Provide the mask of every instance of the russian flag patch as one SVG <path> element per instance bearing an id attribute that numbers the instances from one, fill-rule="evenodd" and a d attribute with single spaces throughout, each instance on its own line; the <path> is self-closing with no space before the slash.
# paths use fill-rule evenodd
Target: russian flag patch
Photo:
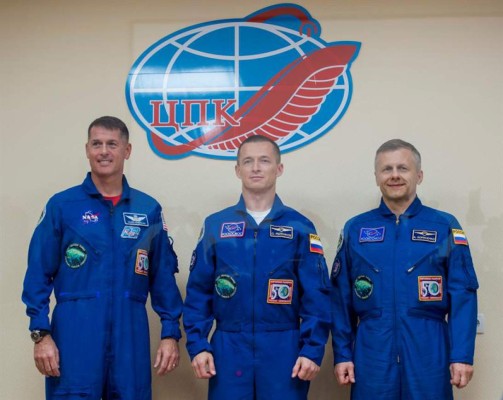
<path id="1" fill-rule="evenodd" d="M 468 242 L 465 234 L 463 230 L 459 229 L 452 229 L 452 233 L 454 242 L 455 244 L 466 245 L 467 247 L 468 243 Z"/>
<path id="2" fill-rule="evenodd" d="M 319 254 L 323 255 L 324 253 L 323 248 L 320 237 L 318 235 L 314 234 L 310 234 L 309 236 L 310 244 L 310 252 L 318 253 Z"/>

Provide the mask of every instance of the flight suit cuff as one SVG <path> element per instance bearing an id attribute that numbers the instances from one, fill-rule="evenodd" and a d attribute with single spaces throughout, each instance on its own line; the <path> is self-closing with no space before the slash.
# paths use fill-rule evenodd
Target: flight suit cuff
<path id="1" fill-rule="evenodd" d="M 50 333 L 51 329 L 49 320 L 50 319 L 46 316 L 42 317 L 34 317 L 30 319 L 29 329 L 30 331 L 37 330 L 49 331 Z"/>
<path id="2" fill-rule="evenodd" d="M 195 356 L 204 351 L 212 353 L 213 351 L 212 346 L 205 340 L 191 345 L 189 345 L 187 350 L 188 350 L 191 361 Z"/>
<path id="3" fill-rule="evenodd" d="M 323 357 L 324 356 L 324 352 L 325 351 L 321 352 L 316 348 L 308 347 L 304 347 L 299 354 L 299 357 L 304 357 L 309 359 L 314 362 L 319 366 L 321 366 Z"/>
<path id="4" fill-rule="evenodd" d="M 178 324 L 170 323 L 163 323 L 161 333 L 161 338 L 172 338 L 178 341 L 181 337 L 181 332 Z"/>

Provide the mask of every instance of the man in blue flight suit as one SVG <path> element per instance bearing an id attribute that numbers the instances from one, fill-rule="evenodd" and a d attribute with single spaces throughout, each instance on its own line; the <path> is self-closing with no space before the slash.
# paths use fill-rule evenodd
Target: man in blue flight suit
<path id="1" fill-rule="evenodd" d="M 284 172 L 277 143 L 263 136 L 251 136 L 242 143 L 239 149 L 235 171 L 242 184 L 242 196 L 237 204 L 212 215 L 205 220 L 199 241 L 192 257 L 184 311 L 184 325 L 187 336 L 187 346 L 195 376 L 209 381 L 209 400 L 263 400 L 277 398 L 293 400 L 306 399 L 310 381 L 318 374 L 330 325 L 329 280 L 321 242 L 312 223 L 298 212 L 284 205 L 276 194 L 276 179 Z M 208 337 L 215 320 L 216 328 L 209 344 Z"/>
<path id="2" fill-rule="evenodd" d="M 393 400 L 448 400 L 453 398 L 452 385 L 461 388 L 466 386 L 472 377 L 477 315 L 477 281 L 466 237 L 458 222 L 452 215 L 424 206 L 416 195 L 416 189 L 423 179 L 420 154 L 413 145 L 396 138 L 383 144 L 377 151 L 375 161 L 376 181 L 383 195 L 379 208 L 357 216 L 347 222 L 341 235 L 332 271 L 334 313 L 332 331 L 335 365 L 334 374 L 341 385 L 352 385 L 352 400 L 380 399 Z"/>
<path id="3" fill-rule="evenodd" d="M 178 271 L 177 258 L 171 245 L 160 205 L 151 197 L 129 186 L 123 174 L 124 164 L 131 152 L 128 129 L 122 121 L 114 117 L 101 117 L 91 123 L 88 130 L 86 153 L 91 169 L 83 183 L 53 196 L 48 202 L 32 237 L 22 299 L 27 306 L 36 367 L 46 378 L 46 399 L 91 399 L 151 400 L 151 374 L 148 320 L 145 305 L 149 292 L 153 308 L 160 317 L 162 326 L 160 343 L 154 365 L 160 376 L 172 371 L 179 362 L 178 340 L 180 336 L 179 320 L 182 309 L 182 300 L 173 275 Z M 50 324 L 49 319 L 49 299 L 53 289 L 56 302 Z"/>

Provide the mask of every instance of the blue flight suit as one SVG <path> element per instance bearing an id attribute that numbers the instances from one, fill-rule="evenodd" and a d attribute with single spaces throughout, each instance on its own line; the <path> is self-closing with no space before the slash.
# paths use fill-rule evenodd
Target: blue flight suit
<path id="1" fill-rule="evenodd" d="M 82 184 L 57 194 L 50 199 L 34 232 L 30 245 L 22 298 L 27 307 L 31 330 L 49 330 L 59 350 L 61 377 L 46 377 L 46 398 L 55 400 L 98 399 L 151 400 L 151 370 L 148 321 L 145 305 L 150 291 L 152 307 L 160 317 L 162 326 L 161 337 L 181 338 L 179 320 L 183 305 L 174 274 L 178 271 L 176 255 L 170 243 L 160 205 L 151 197 L 130 187 L 124 176 L 122 197 L 116 206 L 103 198 L 96 188 L 89 173 Z M 53 289 L 56 301 L 50 324 L 49 319 L 49 298 Z"/>
<path id="2" fill-rule="evenodd" d="M 261 400 L 279 398 L 293 400 L 306 398 L 310 383 L 290 376 L 298 356 L 306 357 L 320 365 L 322 360 L 330 326 L 330 282 L 321 244 L 312 223 L 298 212 L 284 205 L 276 195 L 272 209 L 259 226 L 248 213 L 242 196 L 238 204 L 211 215 L 205 220 L 200 238 L 192 257 L 184 310 L 184 326 L 187 337 L 187 348 L 191 359 L 204 350 L 213 353 L 217 374 L 209 381 L 209 400 Z M 209 344 L 207 339 L 215 320 L 216 328 Z"/>
<path id="3" fill-rule="evenodd" d="M 355 217 L 347 222 L 339 240 L 339 248 L 332 267 L 333 297 L 334 310 L 332 332 L 335 363 L 354 361 L 356 382 L 352 388 L 351 398 L 355 400 L 381 399 L 392 400 L 448 400 L 453 398 L 449 367 L 454 362 L 473 364 L 473 360 L 477 315 L 477 290 L 478 284 L 466 238 L 457 220 L 451 215 L 425 206 L 417 198 L 398 219 L 381 200 L 380 207 Z"/>

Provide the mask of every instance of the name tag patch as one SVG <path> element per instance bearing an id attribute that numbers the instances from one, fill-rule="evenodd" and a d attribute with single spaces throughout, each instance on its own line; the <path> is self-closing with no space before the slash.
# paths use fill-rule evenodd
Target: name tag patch
<path id="1" fill-rule="evenodd" d="M 272 304 L 290 304 L 292 303 L 294 284 L 293 280 L 279 279 L 269 279 L 268 290 L 267 303 Z"/>
<path id="2" fill-rule="evenodd" d="M 142 275 L 148 276 L 149 264 L 148 252 L 147 251 L 142 249 L 138 249 L 137 254 L 135 266 L 135 273 Z"/>
<path id="3" fill-rule="evenodd" d="M 245 232 L 245 222 L 243 221 L 241 222 L 226 222 L 222 224 L 220 235 L 221 238 L 228 238 L 243 237 Z"/>
<path id="4" fill-rule="evenodd" d="M 384 239 L 385 231 L 385 227 L 380 227 L 376 228 L 361 228 L 359 237 L 359 241 L 360 243 L 369 242 L 382 242 Z"/>
<path id="5" fill-rule="evenodd" d="M 412 238 L 410 238 L 414 241 L 419 241 L 432 243 L 436 243 L 437 241 L 437 233 L 436 231 L 426 230 L 413 230 L 412 233 Z"/>
<path id="6" fill-rule="evenodd" d="M 140 226 L 148 227 L 149 225 L 148 218 L 146 214 L 138 213 L 123 212 L 124 223 L 127 225 Z"/>
<path id="7" fill-rule="evenodd" d="M 418 281 L 419 301 L 442 301 L 443 295 L 442 276 L 419 276 Z"/>
<path id="8" fill-rule="evenodd" d="M 277 226 L 271 225 L 270 228 L 270 237 L 274 238 L 278 238 L 293 239 L 293 227 L 285 226 Z"/>

